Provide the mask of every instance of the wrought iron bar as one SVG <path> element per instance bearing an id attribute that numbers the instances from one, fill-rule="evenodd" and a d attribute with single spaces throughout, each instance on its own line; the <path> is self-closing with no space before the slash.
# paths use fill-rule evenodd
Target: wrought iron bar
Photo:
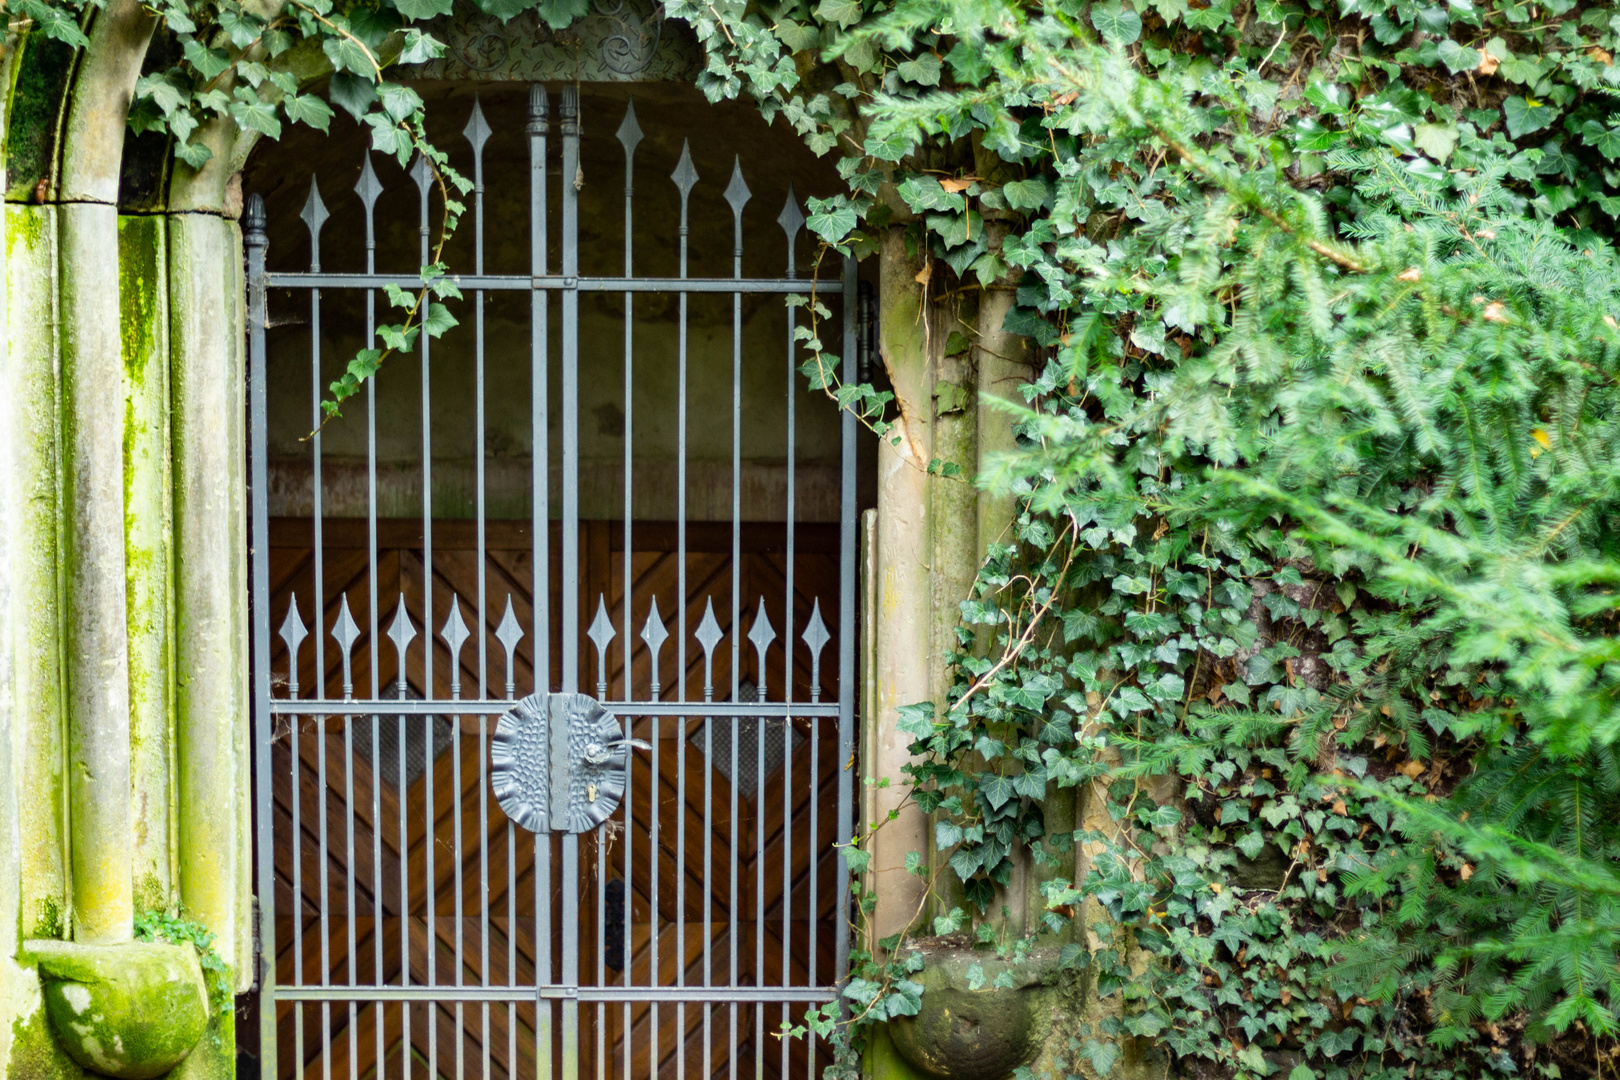
<path id="1" fill-rule="evenodd" d="M 714 278 L 694 277 L 635 277 L 550 275 L 448 274 L 448 280 L 464 291 L 560 293 L 638 293 L 693 294 L 697 293 L 750 294 L 801 294 L 807 292 L 807 283 L 804 279 L 737 277 Z M 295 272 L 269 273 L 269 287 L 285 289 L 377 289 L 392 284 L 407 289 L 421 288 L 421 277 L 404 274 L 375 274 Z"/>

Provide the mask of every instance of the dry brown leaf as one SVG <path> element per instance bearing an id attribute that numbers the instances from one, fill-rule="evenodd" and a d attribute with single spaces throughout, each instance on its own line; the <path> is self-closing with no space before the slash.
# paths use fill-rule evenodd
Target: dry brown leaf
<path id="1" fill-rule="evenodd" d="M 1418 267 L 1412 266 L 1401 272 L 1398 276 L 1398 280 L 1405 282 L 1415 282 L 1421 279 L 1421 273 Z"/>
<path id="2" fill-rule="evenodd" d="M 1501 59 L 1487 50 L 1481 50 L 1481 60 L 1476 69 L 1479 74 L 1488 76 L 1496 73 Z"/>
<path id="3" fill-rule="evenodd" d="M 1613 315 L 1605 315 L 1602 320 L 1612 329 L 1620 329 L 1620 324 Z"/>
<path id="4" fill-rule="evenodd" d="M 1397 767 L 1397 771 L 1410 778 L 1415 779 L 1421 775 L 1426 771 L 1426 766 L 1421 762 L 1414 760 L 1409 760 Z"/>
<path id="5" fill-rule="evenodd" d="M 931 279 L 933 264 L 930 262 L 925 264 L 922 270 L 915 275 L 914 281 L 926 287 Z"/>
<path id="6" fill-rule="evenodd" d="M 1594 46 L 1587 51 L 1588 58 L 1596 62 L 1602 63 L 1606 66 L 1612 65 L 1613 61 L 1613 57 L 1610 52 L 1598 46 Z"/>
<path id="7" fill-rule="evenodd" d="M 1285 1006 L 1291 1003 L 1292 996 L 1291 988 L 1283 987 L 1280 994 L 1280 1003 Z"/>
<path id="8" fill-rule="evenodd" d="M 1054 96 L 1054 104 L 1061 106 L 1066 106 L 1073 103 L 1077 99 L 1078 95 L 1076 91 L 1071 91 Z"/>
<path id="9" fill-rule="evenodd" d="M 1483 229 L 1478 231 L 1475 235 L 1483 239 L 1495 239 L 1497 234 L 1494 230 L 1487 229 Z"/>
<path id="10" fill-rule="evenodd" d="M 1342 816 L 1347 814 L 1347 808 L 1345 803 L 1341 800 L 1336 800 L 1332 806 L 1332 811 L 1336 814 Z"/>
<path id="11" fill-rule="evenodd" d="M 1498 301 L 1492 301 L 1484 308 L 1483 317 L 1487 321 L 1502 323 L 1506 323 L 1510 321 L 1504 305 Z"/>
<path id="12" fill-rule="evenodd" d="M 1460 878 L 1464 881 L 1470 880 L 1474 873 L 1474 868 L 1472 864 L 1464 864 L 1459 871 Z"/>
<path id="13" fill-rule="evenodd" d="M 941 185 L 948 193 L 962 193 L 978 181 L 978 177 L 966 177 L 964 178 L 945 178 L 940 180 Z"/>

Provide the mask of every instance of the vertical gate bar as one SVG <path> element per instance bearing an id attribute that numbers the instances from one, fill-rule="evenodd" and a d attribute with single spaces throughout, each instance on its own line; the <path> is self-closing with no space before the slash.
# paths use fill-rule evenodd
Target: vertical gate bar
<path id="1" fill-rule="evenodd" d="M 836 762 L 848 762 L 854 755 L 856 514 L 856 431 L 854 414 L 848 410 L 841 411 L 840 584 L 838 639 L 839 741 Z M 843 267 L 842 311 L 843 333 L 841 378 L 847 386 L 856 380 L 856 315 L 857 265 L 854 259 L 846 256 Z M 834 975 L 840 986 L 846 981 L 850 946 L 846 909 L 850 874 L 843 858 L 837 859 L 837 931 Z M 853 836 L 852 810 L 853 806 L 852 770 L 843 767 L 838 774 L 838 839 Z"/>
<path id="2" fill-rule="evenodd" d="M 755 773 L 756 785 L 753 822 L 755 837 L 755 949 L 753 985 L 758 988 L 764 986 L 765 932 L 765 763 L 766 717 L 762 715 L 755 719 Z M 774 635 L 770 631 L 765 600 L 761 594 L 749 638 L 755 643 L 758 683 L 756 701 L 762 703 L 768 701 L 768 648 Z M 764 1005 L 756 1001 L 752 1042 L 756 1080 L 763 1079 L 763 1042 L 760 1037 L 764 1020 Z"/>
<path id="3" fill-rule="evenodd" d="M 622 593 L 623 657 L 622 697 L 633 701 L 633 546 L 632 452 L 633 444 L 633 316 L 632 293 L 623 293 L 624 370 L 624 459 Z M 623 986 L 634 984 L 630 927 L 634 892 L 633 753 L 626 753 L 626 774 L 623 909 L 621 914 L 623 955 L 621 962 Z M 625 149 L 624 204 L 624 277 L 633 277 L 633 223 L 634 153 L 641 136 L 631 97 L 618 136 Z M 623 1007 L 622 1047 L 623 1053 L 623 1080 L 629 1080 L 631 1067 L 629 1034 L 632 1008 L 627 1001 Z M 654 819 L 657 813 L 656 796 L 657 775 L 650 776 Z M 634 719 L 629 719 L 626 726 L 626 736 L 634 736 Z"/>
<path id="4" fill-rule="evenodd" d="M 270 598 L 268 552 L 266 340 L 267 306 L 265 267 L 267 241 L 263 200 L 255 195 L 249 201 L 244 219 L 244 242 L 248 293 L 250 469 L 251 509 L 253 728 L 257 736 L 253 764 L 256 793 L 257 888 L 260 952 L 252 958 L 260 989 L 260 1062 L 265 1076 L 278 1077 L 276 1050 L 276 974 L 274 962 L 265 962 L 264 956 L 275 957 L 275 883 L 271 761 L 274 733 L 270 705 Z M 296 685 L 296 650 L 288 650 L 292 685 Z"/>
<path id="5" fill-rule="evenodd" d="M 790 304 L 785 306 L 787 328 L 786 347 L 786 394 L 787 402 L 785 531 L 786 535 L 785 564 L 784 701 L 791 705 L 794 698 L 795 605 L 796 475 L 796 308 Z M 793 720 L 790 714 L 783 719 L 784 763 L 782 842 L 782 986 L 791 985 L 793 812 Z M 795 192 L 791 182 L 787 202 L 779 221 L 784 230 L 786 243 L 786 278 L 796 279 L 796 238 L 804 219 L 797 205 Z M 782 1077 L 787 1078 L 789 1061 L 787 1040 L 782 1041 Z M 783 1022 L 788 1020 L 788 1008 L 784 1003 Z M 813 788 L 809 794 L 811 803 L 816 800 Z"/>
<path id="6" fill-rule="evenodd" d="M 633 380 L 633 297 L 629 291 L 623 294 L 624 370 L 624 449 L 622 625 L 624 629 L 622 697 L 633 701 L 633 669 L 634 637 L 632 631 L 633 605 L 633 468 L 632 464 L 634 387 Z M 623 901 L 621 915 L 623 955 L 621 959 L 622 983 L 627 987 L 634 983 L 632 936 L 631 932 L 634 889 L 633 752 L 626 759 L 625 833 Z M 633 219 L 634 153 L 641 136 L 631 97 L 618 134 L 625 151 L 624 202 L 624 277 L 633 277 Z M 621 1040 L 623 1067 L 622 1080 L 630 1080 L 631 1067 L 630 1030 L 633 1015 L 629 1001 L 623 1005 Z M 657 814 L 656 789 L 656 770 L 649 777 L 654 822 Z M 634 720 L 627 720 L 626 736 L 634 736 Z M 649 866 L 656 877 L 656 859 Z"/>
<path id="7" fill-rule="evenodd" d="M 549 406 L 549 293 L 544 289 L 531 290 L 531 427 L 533 562 L 532 577 L 533 665 L 533 693 L 545 693 L 550 690 L 549 437 L 546 425 Z M 528 133 L 530 154 L 531 273 L 537 277 L 548 274 L 547 199 L 546 165 L 549 124 L 549 104 L 545 88 L 537 83 L 530 88 Z"/>
<path id="8" fill-rule="evenodd" d="M 740 592 L 742 570 L 740 537 L 741 499 L 741 292 L 732 294 L 733 334 L 732 457 L 731 635 L 732 641 L 731 702 L 740 701 L 742 632 L 741 625 Z M 731 733 L 730 814 L 730 889 L 728 895 L 729 931 L 728 935 L 729 986 L 738 986 L 739 918 L 739 719 L 732 719 L 728 725 Z M 734 211 L 734 279 L 742 278 L 742 208 L 747 199 L 747 188 L 742 182 L 739 157 L 735 160 L 732 186 L 726 191 Z M 729 1003 L 728 1075 L 734 1079 L 737 1073 L 737 1003 Z M 761 733 L 756 729 L 756 741 Z"/>
<path id="9" fill-rule="evenodd" d="M 465 981 L 463 857 L 464 848 L 461 748 L 464 732 L 464 715 L 452 716 L 452 785 L 451 796 L 453 808 L 453 886 L 455 891 L 453 908 L 455 923 L 454 941 L 455 987 L 462 988 Z M 465 1028 L 464 1003 L 458 999 L 455 1010 L 456 1024 L 456 1078 L 460 1080 L 464 1077 Z"/>
<path id="10" fill-rule="evenodd" d="M 485 395 L 485 293 L 481 289 L 474 293 L 475 323 L 475 488 L 477 620 L 480 631 L 478 635 L 478 700 L 487 700 L 486 566 Z M 482 986 L 490 986 L 489 965 L 490 914 L 489 909 L 487 791 L 487 716 L 479 716 L 478 796 L 479 800 L 480 936 Z M 477 94 L 465 133 L 474 152 L 475 273 L 483 275 L 485 246 L 483 147 L 490 133 L 482 113 Z M 481 1004 L 482 1038 L 482 1076 L 488 1080 L 490 1072 L 490 1007 L 487 1001 Z M 459 657 L 452 657 L 452 664 L 459 664 Z"/>
<path id="11" fill-rule="evenodd" d="M 424 684 L 429 695 L 433 694 L 433 650 L 431 638 L 433 585 L 432 554 L 431 429 L 431 352 L 429 335 L 424 331 L 419 334 L 421 350 L 421 375 L 423 570 L 423 605 L 424 625 L 430 629 L 424 649 Z M 426 914 L 427 984 L 437 985 L 436 959 L 437 949 L 436 885 L 435 859 L 437 819 L 433 778 L 434 716 L 424 715 L 426 820 L 424 832 L 426 855 Z M 431 178 L 425 159 L 419 155 L 412 173 L 419 188 L 420 265 L 428 264 L 430 237 L 429 214 L 429 186 Z M 431 1076 L 437 1077 L 439 1068 L 436 1007 L 428 1007 L 428 1059 Z"/>
<path id="12" fill-rule="evenodd" d="M 311 379 L 312 453 L 312 510 L 313 524 L 315 696 L 321 698 L 328 697 L 324 659 L 325 615 L 323 521 L 321 335 L 320 290 L 311 290 Z M 305 982 L 303 939 L 303 895 L 301 891 L 302 846 L 295 838 L 294 893 L 300 909 L 293 921 L 297 982 Z M 311 272 L 320 270 L 319 233 L 325 215 L 316 180 L 311 176 L 311 202 L 305 207 L 311 234 Z M 302 1006 L 295 1006 L 295 1053 L 300 1080 L 304 1074 L 306 1064 Z M 301 792 L 300 759 L 297 737 L 300 724 L 296 717 L 290 721 L 293 792 Z M 293 798 L 293 836 L 300 839 L 299 810 L 301 798 Z M 317 738 L 317 752 L 324 767 L 324 740 Z M 320 806 L 324 831 L 324 782 Z M 318 853 L 324 862 L 324 840 Z M 325 721 L 317 719 L 318 730 Z"/>
<path id="13" fill-rule="evenodd" d="M 561 630 L 561 685 L 563 693 L 577 693 L 579 679 L 578 452 L 578 290 L 565 287 L 562 293 L 562 395 Z M 560 112 L 563 141 L 562 164 L 562 272 L 566 280 L 578 281 L 578 182 L 580 175 L 579 142 L 579 106 L 577 85 L 564 87 Z M 562 926 L 571 929 L 578 925 L 578 894 L 579 844 L 577 834 L 569 833 L 562 838 Z M 562 1080 L 578 1080 L 578 997 L 562 1000 Z M 579 942 L 576 934 L 564 933 L 561 980 L 566 987 L 579 985 Z"/>
<path id="14" fill-rule="evenodd" d="M 686 551 L 688 296 L 683 290 L 678 297 L 677 475 L 677 680 L 677 702 L 687 701 L 687 610 L 688 604 Z M 678 722 L 676 825 L 677 835 L 675 868 L 676 902 L 676 985 L 686 985 L 686 772 L 690 722 L 684 710 Z M 672 176 L 681 194 L 678 236 L 679 246 L 679 278 L 688 277 L 689 194 L 698 177 L 690 162 L 689 145 L 683 141 L 682 155 Z M 676 1004 L 676 1080 L 686 1080 L 686 1044 L 685 1001 Z M 705 701 L 711 697 L 706 676 Z"/>
<path id="15" fill-rule="evenodd" d="M 327 716 L 316 717 L 318 765 L 317 772 L 319 800 L 318 854 L 320 866 L 319 877 L 320 899 L 319 903 L 321 983 L 322 988 L 331 986 L 330 944 L 329 869 L 328 821 L 330 813 L 327 801 Z M 329 1001 L 322 1001 L 322 1080 L 330 1080 L 331 1022 Z"/>
<path id="16" fill-rule="evenodd" d="M 531 291 L 531 368 L 532 542 L 533 692 L 544 693 L 550 691 L 549 440 L 547 426 L 549 391 L 549 298 L 544 289 Z M 553 979 L 550 931 L 550 838 L 537 834 L 533 837 L 535 946 L 535 1051 L 537 1080 L 552 1080 L 552 1009 L 550 1001 L 538 992 Z M 547 274 L 548 260 L 546 165 L 549 124 L 549 104 L 545 87 L 536 83 L 530 87 L 528 126 L 530 156 L 531 272 L 537 276 Z M 517 888 L 514 867 L 512 887 Z"/>
<path id="17" fill-rule="evenodd" d="M 398 821 L 399 837 L 401 986 L 411 986 L 410 943 L 411 901 L 410 897 L 407 799 L 403 794 L 409 790 L 407 768 L 408 726 L 406 716 L 402 713 L 397 717 L 398 733 Z M 409 1080 L 411 1063 L 410 1048 L 411 1013 L 408 1004 L 402 1003 L 402 1076 Z M 406 695 L 403 680 L 400 689 L 401 700 Z"/>

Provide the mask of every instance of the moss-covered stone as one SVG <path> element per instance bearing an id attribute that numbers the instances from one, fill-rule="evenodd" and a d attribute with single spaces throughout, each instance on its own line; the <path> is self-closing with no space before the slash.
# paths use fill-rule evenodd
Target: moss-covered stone
<path id="1" fill-rule="evenodd" d="M 207 992 L 195 951 L 189 947 L 148 943 L 94 946 L 63 942 L 30 942 L 26 947 L 29 957 L 38 961 L 42 976 L 46 1009 L 58 1042 L 71 1058 L 86 1069 L 122 1080 L 148 1080 L 168 1073 L 187 1058 L 209 1027 L 210 1015 Z"/>
<path id="2" fill-rule="evenodd" d="M 971 949 L 927 950 L 923 971 L 912 977 L 924 987 L 919 1014 L 891 1020 L 887 1032 L 901 1056 L 919 1071 L 942 1080 L 1003 1080 L 1034 1060 L 1045 1040 L 1054 967 L 1042 957 L 1015 964 Z"/>
<path id="3" fill-rule="evenodd" d="M 0 1063 L 0 1072 L 9 1080 L 84 1080 L 85 1074 L 78 1064 L 68 1057 L 51 1034 L 45 1011 L 41 1009 L 13 1020 L 11 1046 L 7 1060 Z"/>
<path id="4" fill-rule="evenodd" d="M 74 62 L 74 49 L 63 43 L 32 34 L 23 47 L 5 137 L 7 190 L 5 196 L 8 201 L 33 201 L 41 180 L 49 187 L 55 163 L 63 105 Z"/>

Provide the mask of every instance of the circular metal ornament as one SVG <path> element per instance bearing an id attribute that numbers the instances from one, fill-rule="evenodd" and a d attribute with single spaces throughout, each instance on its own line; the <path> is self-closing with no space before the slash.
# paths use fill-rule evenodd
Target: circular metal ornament
<path id="1" fill-rule="evenodd" d="M 522 699 L 498 719 L 491 749 L 491 784 L 498 803 L 511 821 L 532 832 L 584 833 L 593 830 L 610 817 L 623 797 L 629 744 L 617 719 L 594 699 L 584 694 L 536 694 Z"/>

